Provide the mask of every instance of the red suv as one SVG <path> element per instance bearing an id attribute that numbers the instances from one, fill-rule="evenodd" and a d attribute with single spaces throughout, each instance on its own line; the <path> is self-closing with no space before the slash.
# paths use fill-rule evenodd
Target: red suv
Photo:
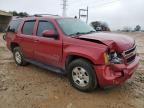
<path id="1" fill-rule="evenodd" d="M 123 35 L 111 33 L 103 33 L 97 32 L 90 26 L 78 19 L 69 18 L 65 18 L 57 16 L 36 16 L 30 17 L 19 18 L 12 20 L 8 28 L 6 35 L 7 47 L 12 51 L 16 64 L 22 66 L 28 64 L 26 63 L 31 63 L 52 71 L 59 73 L 67 74 L 72 85 L 79 90 L 84 91 L 89 91 L 94 90 L 97 86 L 104 87 L 108 86 L 117 85 L 123 82 L 132 76 L 133 73 L 136 69 L 139 63 L 139 58 L 136 53 L 136 46 L 135 41 L 131 38 Z"/>

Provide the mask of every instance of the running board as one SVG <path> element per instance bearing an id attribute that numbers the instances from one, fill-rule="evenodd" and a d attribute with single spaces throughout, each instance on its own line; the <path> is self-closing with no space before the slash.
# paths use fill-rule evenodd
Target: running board
<path id="1" fill-rule="evenodd" d="M 64 70 L 57 67 L 44 64 L 40 63 L 39 62 L 27 59 L 24 60 L 29 63 L 30 63 L 45 69 L 50 71 L 62 74 L 66 74 L 66 72 Z"/>

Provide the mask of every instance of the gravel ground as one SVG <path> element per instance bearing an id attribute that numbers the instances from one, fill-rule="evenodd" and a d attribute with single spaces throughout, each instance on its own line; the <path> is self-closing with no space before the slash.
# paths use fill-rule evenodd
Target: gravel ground
<path id="1" fill-rule="evenodd" d="M 141 59 L 139 68 L 137 70 L 131 79 L 130 79 L 121 85 L 115 87 L 104 89 L 98 89 L 91 93 L 83 93 L 78 91 L 72 87 L 70 85 L 68 79 L 64 76 L 54 73 L 48 71 L 40 68 L 33 65 L 29 65 L 25 67 L 20 67 L 15 64 L 13 60 L 11 52 L 7 49 L 5 43 L 2 39 L 2 37 L 0 34 L 0 108 L 144 108 L 144 33 L 128 33 L 128 35 L 136 39 L 136 42 L 138 47 L 138 51 L 140 55 Z"/>

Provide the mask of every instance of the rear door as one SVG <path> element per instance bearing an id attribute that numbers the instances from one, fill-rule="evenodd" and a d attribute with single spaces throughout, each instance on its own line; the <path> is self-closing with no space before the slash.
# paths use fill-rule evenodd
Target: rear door
<path id="1" fill-rule="evenodd" d="M 20 42 L 20 46 L 22 49 L 22 51 L 25 57 L 29 59 L 33 59 L 34 57 L 34 47 L 33 49 L 34 45 L 34 38 L 33 33 L 35 25 L 35 22 L 37 21 L 33 20 L 26 20 L 28 21 L 24 21 L 21 31 L 21 35 L 20 33 L 19 37 L 21 41 Z"/>
<path id="2" fill-rule="evenodd" d="M 59 65 L 59 61 L 62 55 L 62 42 L 59 37 L 57 39 L 53 38 L 44 37 L 43 38 L 42 33 L 44 30 L 48 30 L 50 29 L 55 31 L 56 34 L 57 32 L 57 31 L 55 27 L 51 21 L 47 20 L 39 20 L 36 33 L 35 44 L 35 49 L 34 53 L 37 60 L 43 63 L 51 65 L 57 66 Z"/>

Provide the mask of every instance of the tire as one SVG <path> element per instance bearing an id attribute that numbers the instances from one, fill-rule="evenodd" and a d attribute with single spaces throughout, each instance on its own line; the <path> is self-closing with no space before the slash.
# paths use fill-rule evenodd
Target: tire
<path id="1" fill-rule="evenodd" d="M 68 75 L 71 85 L 77 89 L 84 92 L 88 92 L 92 91 L 96 88 L 98 84 L 97 83 L 96 75 L 91 63 L 88 61 L 84 59 L 78 59 L 73 61 L 69 64 L 68 69 L 68 73 L 69 71 Z"/>
<path id="2" fill-rule="evenodd" d="M 13 50 L 13 56 L 16 64 L 22 66 L 28 65 L 27 64 L 27 62 L 25 61 L 22 53 L 20 47 L 15 47 Z"/>

